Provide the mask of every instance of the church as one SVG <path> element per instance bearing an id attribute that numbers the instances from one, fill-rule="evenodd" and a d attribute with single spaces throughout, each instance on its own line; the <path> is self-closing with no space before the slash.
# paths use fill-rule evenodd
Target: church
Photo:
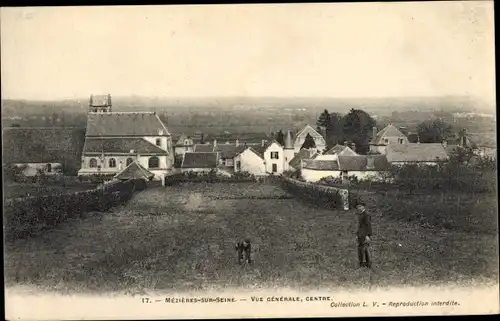
<path id="1" fill-rule="evenodd" d="M 155 112 L 112 112 L 111 95 L 90 96 L 85 139 L 81 162 L 81 168 L 78 173 L 79 176 L 102 174 L 118 174 L 135 161 L 154 175 L 154 180 L 161 180 L 166 175 L 173 171 L 174 161 L 174 148 L 171 135 L 163 122 Z"/>

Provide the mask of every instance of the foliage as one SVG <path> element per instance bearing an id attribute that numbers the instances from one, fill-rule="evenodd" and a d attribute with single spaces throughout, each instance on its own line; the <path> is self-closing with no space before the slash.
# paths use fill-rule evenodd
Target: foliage
<path id="1" fill-rule="evenodd" d="M 449 138 L 453 136 L 453 130 L 452 126 L 440 119 L 429 121 L 425 121 L 421 123 L 417 126 L 417 132 L 421 143 L 440 143 Z"/>
<path id="2" fill-rule="evenodd" d="M 3 176 L 6 181 L 13 182 L 20 182 L 24 176 L 23 174 L 24 170 L 28 167 L 25 165 L 18 166 L 11 164 L 4 164 L 3 169 Z"/>
<path id="3" fill-rule="evenodd" d="M 326 128 L 326 137 L 325 137 L 328 148 L 330 148 L 341 142 L 343 139 L 344 134 L 343 133 L 343 119 L 341 115 L 337 113 L 331 113 L 329 117 L 329 122 Z"/>
<path id="4" fill-rule="evenodd" d="M 362 110 L 356 109 L 352 109 L 349 113 L 343 117 L 343 126 L 344 140 L 350 141 L 356 144 L 357 148 L 361 150 L 368 150 L 367 146 L 371 138 L 373 128 L 376 124 L 375 120 L 367 113 Z"/>
<path id="5" fill-rule="evenodd" d="M 315 148 L 316 146 L 315 142 L 313 137 L 308 133 L 305 138 L 303 145 L 302 144 L 301 149 L 304 149 Z"/>
<path id="6" fill-rule="evenodd" d="M 320 115 L 316 123 L 317 125 L 317 127 L 324 128 L 328 127 L 330 124 L 330 115 L 327 109 L 325 109 Z"/>
<path id="7" fill-rule="evenodd" d="M 146 182 L 143 180 L 130 180 L 124 182 L 120 181 L 116 181 L 91 190 L 68 193 L 39 196 L 11 199 L 6 200 L 4 205 L 4 221 L 6 238 L 10 240 L 30 236 L 44 229 L 53 227 L 70 217 L 76 217 L 80 216 L 84 213 L 92 211 L 106 211 L 110 208 L 126 201 L 131 197 L 134 191 L 142 190 L 146 188 Z"/>
<path id="8" fill-rule="evenodd" d="M 343 206 L 339 188 L 304 182 L 287 177 L 283 175 L 282 182 L 282 186 L 284 189 L 298 198 L 305 200 L 319 206 L 329 208 L 342 208 Z"/>
<path id="9" fill-rule="evenodd" d="M 180 183 L 190 182 L 195 183 L 201 183 L 232 182 L 250 182 L 257 181 L 259 178 L 254 175 L 247 172 L 236 172 L 230 176 L 224 175 L 220 175 L 216 170 L 212 170 L 208 172 L 200 172 L 190 171 L 166 176 L 165 183 L 168 186 L 176 185 Z"/>
<path id="10" fill-rule="evenodd" d="M 281 129 L 280 129 L 276 135 L 276 141 L 279 143 L 283 146 L 284 146 L 284 139 L 285 141 L 284 135 Z"/>

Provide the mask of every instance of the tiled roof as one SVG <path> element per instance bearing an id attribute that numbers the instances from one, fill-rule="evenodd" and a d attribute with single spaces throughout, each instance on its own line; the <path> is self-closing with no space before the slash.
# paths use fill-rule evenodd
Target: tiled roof
<path id="1" fill-rule="evenodd" d="M 338 156 L 338 162 L 340 170 L 345 171 L 381 171 L 390 169 L 390 165 L 385 155 L 358 155 L 356 156 Z M 371 162 L 372 166 L 369 166 Z"/>
<path id="2" fill-rule="evenodd" d="M 234 158 L 234 157 L 249 147 L 246 146 L 241 144 L 237 146 L 234 144 L 218 144 L 215 149 L 215 151 L 219 152 L 221 158 Z"/>
<path id="3" fill-rule="evenodd" d="M 86 153 L 128 153 L 132 150 L 134 151 L 133 154 L 168 154 L 168 152 L 151 143 L 144 139 L 140 138 L 86 138 L 84 147 L 83 152 Z"/>
<path id="4" fill-rule="evenodd" d="M 184 168 L 216 168 L 217 166 L 218 157 L 217 153 L 211 152 L 188 152 L 184 154 L 183 161 L 181 167 Z"/>
<path id="5" fill-rule="evenodd" d="M 284 148 L 287 149 L 292 149 L 294 148 L 293 144 L 293 140 L 292 136 L 291 131 L 287 131 L 286 138 L 285 136 Z"/>
<path id="6" fill-rule="evenodd" d="M 17 127 L 3 129 L 2 140 L 2 163 L 46 163 L 50 162 L 63 163 L 73 167 L 80 167 L 81 163 L 81 155 L 85 137 L 84 129 L 76 128 L 50 127 Z"/>
<path id="7" fill-rule="evenodd" d="M 382 144 L 382 139 L 385 137 L 406 137 L 403 133 L 394 126 L 391 124 L 385 127 L 385 128 L 378 132 L 374 140 L 373 141 L 374 144 Z"/>
<path id="8" fill-rule="evenodd" d="M 150 180 L 154 177 L 154 174 L 135 161 L 130 164 L 123 170 L 115 176 L 115 178 L 123 180 L 133 179 L 144 178 Z"/>
<path id="9" fill-rule="evenodd" d="M 448 156 L 445 149 L 441 143 L 412 143 L 408 144 L 391 144 L 387 145 L 386 149 L 386 153 L 387 159 L 390 163 L 395 162 L 427 162 L 446 161 L 448 160 Z"/>
<path id="10" fill-rule="evenodd" d="M 205 144 L 195 144 L 194 147 L 194 151 L 197 152 L 213 152 L 214 150 L 213 145 Z"/>
<path id="11" fill-rule="evenodd" d="M 86 136 L 159 136 L 161 130 L 165 136 L 169 134 L 167 129 L 156 113 L 152 112 L 131 112 L 129 113 L 121 112 L 111 113 L 88 113 Z"/>
<path id="12" fill-rule="evenodd" d="M 320 160 L 308 159 L 304 159 L 303 162 L 303 168 L 317 170 L 328 170 L 330 171 L 335 170 L 339 170 L 339 166 L 337 161 L 335 160 Z"/>
<path id="13" fill-rule="evenodd" d="M 326 155 L 334 155 L 339 153 L 346 148 L 346 146 L 337 144 L 338 145 L 336 145 L 324 153 Z"/>
<path id="14" fill-rule="evenodd" d="M 312 132 L 314 134 L 318 136 L 322 136 L 321 133 L 320 133 L 310 125 L 306 125 L 305 127 L 298 132 L 295 136 L 296 137 L 300 136 L 300 135 L 306 131 Z"/>
<path id="15" fill-rule="evenodd" d="M 298 170 L 301 166 L 301 161 L 305 159 L 310 159 L 311 155 L 310 151 L 306 149 L 302 149 L 289 161 L 289 165 L 294 168 Z"/>

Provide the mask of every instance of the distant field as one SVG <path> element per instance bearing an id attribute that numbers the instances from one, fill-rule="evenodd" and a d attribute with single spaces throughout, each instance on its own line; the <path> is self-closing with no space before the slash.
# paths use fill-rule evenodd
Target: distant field
<path id="1" fill-rule="evenodd" d="M 96 184 L 83 183 L 79 184 L 64 185 L 52 183 L 50 184 L 22 183 L 5 183 L 3 186 L 3 194 L 4 199 L 8 198 L 12 198 L 30 196 L 35 196 L 48 195 L 58 193 L 72 192 L 86 190 L 96 187 Z"/>
<path id="2" fill-rule="evenodd" d="M 374 287 L 378 286 L 484 282 L 497 281 L 498 248 L 496 234 L 449 229 L 439 226 L 428 228 L 410 218 L 397 219 L 368 204 L 373 216 L 373 244 L 374 268 L 370 270 L 357 268 L 355 234 L 357 221 L 353 212 L 321 209 L 294 199 L 277 199 L 286 194 L 280 187 L 255 183 L 217 184 L 189 184 L 173 187 L 150 189 L 136 194 L 129 203 L 106 213 L 91 213 L 84 219 L 67 221 L 54 230 L 36 238 L 18 241 L 5 245 L 5 286 L 26 285 L 63 292 L 114 291 L 139 294 L 149 290 L 213 290 L 237 287 L 252 289 L 278 287 L 304 288 L 329 287 Z M 241 267 L 236 264 L 234 242 L 248 236 L 254 243 L 254 265 Z M 245 199 L 244 195 L 267 196 L 267 199 Z"/>

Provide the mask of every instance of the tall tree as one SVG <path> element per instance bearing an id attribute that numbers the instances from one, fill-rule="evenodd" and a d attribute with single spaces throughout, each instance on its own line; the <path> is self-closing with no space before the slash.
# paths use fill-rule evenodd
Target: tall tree
<path id="1" fill-rule="evenodd" d="M 320 115 L 316 123 L 317 127 L 324 128 L 328 127 L 330 122 L 330 115 L 327 109 L 325 109 Z"/>
<path id="2" fill-rule="evenodd" d="M 327 127 L 326 128 L 326 137 L 325 137 L 327 145 L 330 148 L 334 146 L 340 142 L 343 138 L 343 130 L 342 117 L 340 114 L 336 113 L 331 113 L 329 117 L 329 123 Z"/>
<path id="3" fill-rule="evenodd" d="M 284 135 L 281 129 L 277 132 L 276 137 L 276 141 L 282 145 L 284 145 Z"/>
<path id="4" fill-rule="evenodd" d="M 308 133 L 306 136 L 306 137 L 302 146 L 301 145 L 301 149 L 305 149 L 314 148 L 316 147 L 316 145 L 313 137 Z"/>
<path id="5" fill-rule="evenodd" d="M 417 127 L 417 131 L 421 143 L 440 143 L 449 138 L 453 136 L 452 126 L 446 123 L 440 119 L 438 119 L 431 121 L 427 121 L 420 123 Z"/>
<path id="6" fill-rule="evenodd" d="M 343 117 L 343 132 L 344 136 L 343 139 L 355 143 L 360 152 L 364 152 L 368 150 L 368 144 L 371 138 L 372 130 L 375 125 L 376 127 L 376 122 L 369 114 L 362 110 L 356 109 L 351 109 L 350 112 Z"/>

